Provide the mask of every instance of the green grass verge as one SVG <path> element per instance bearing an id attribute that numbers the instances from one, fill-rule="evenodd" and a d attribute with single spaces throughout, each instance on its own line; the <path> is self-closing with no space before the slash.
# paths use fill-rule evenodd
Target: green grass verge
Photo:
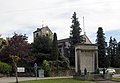
<path id="1" fill-rule="evenodd" d="M 68 79 L 64 78 L 65 79 L 52 79 L 44 80 L 40 80 L 26 81 L 22 81 L 18 83 L 95 83 L 97 82 L 87 81 L 83 81 L 77 80 L 70 78 L 72 79 Z"/>
<path id="2" fill-rule="evenodd" d="M 115 81 L 119 81 L 120 83 L 120 78 L 114 78 L 111 80 Z"/>

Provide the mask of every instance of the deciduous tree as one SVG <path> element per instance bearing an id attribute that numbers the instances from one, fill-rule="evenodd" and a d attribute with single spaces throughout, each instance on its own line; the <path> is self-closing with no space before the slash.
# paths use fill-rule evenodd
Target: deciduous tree
<path id="1" fill-rule="evenodd" d="M 25 35 L 14 33 L 13 37 L 9 38 L 7 38 L 8 45 L 3 49 L 1 54 L 3 55 L 1 56 L 5 56 L 4 57 L 2 61 L 9 62 L 10 60 L 9 55 L 16 55 L 21 58 L 21 61 L 19 63 L 23 65 L 22 63 L 27 62 L 29 62 L 33 60 L 33 59 L 34 58 L 30 59 L 29 51 L 30 51 L 29 45 L 30 46 L 27 40 L 28 37 Z"/>

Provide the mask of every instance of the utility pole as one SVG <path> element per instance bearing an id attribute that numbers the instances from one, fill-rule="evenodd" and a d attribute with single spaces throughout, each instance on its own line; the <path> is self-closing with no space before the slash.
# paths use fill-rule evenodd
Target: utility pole
<path id="1" fill-rule="evenodd" d="M 86 41 L 85 34 L 86 36 L 85 28 L 84 17 L 83 15 L 83 45 Z"/>

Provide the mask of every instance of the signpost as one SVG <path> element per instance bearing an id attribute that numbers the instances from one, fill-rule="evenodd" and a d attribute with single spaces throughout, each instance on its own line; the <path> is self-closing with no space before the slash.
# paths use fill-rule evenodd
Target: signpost
<path id="1" fill-rule="evenodd" d="M 17 72 L 25 72 L 25 67 L 17 67 Z"/>
<path id="2" fill-rule="evenodd" d="M 37 63 L 35 63 L 34 66 L 35 73 L 36 79 L 37 81 Z"/>

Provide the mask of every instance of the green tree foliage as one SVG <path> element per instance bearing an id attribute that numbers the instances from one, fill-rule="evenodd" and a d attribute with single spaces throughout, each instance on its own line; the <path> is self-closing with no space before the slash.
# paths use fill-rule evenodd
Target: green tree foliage
<path id="1" fill-rule="evenodd" d="M 105 33 L 104 35 L 102 27 L 99 27 L 97 33 L 97 37 L 96 41 L 98 46 L 98 63 L 99 67 L 104 68 L 105 66 L 106 61 L 105 60 L 106 51 L 106 47 L 105 36 L 104 37 Z"/>
<path id="2" fill-rule="evenodd" d="M 5 39 L 1 38 L 0 39 L 0 61 L 2 61 L 5 56 L 4 57 L 2 51 L 7 45 L 7 41 Z"/>
<path id="3" fill-rule="evenodd" d="M 51 53 L 52 60 L 58 60 L 59 54 L 58 46 L 57 35 L 55 32 L 54 34 L 52 46 L 52 55 Z"/>
<path id="4" fill-rule="evenodd" d="M 117 55 L 120 55 L 120 42 L 118 42 L 117 45 Z"/>
<path id="5" fill-rule="evenodd" d="M 36 37 L 33 43 L 33 51 L 38 53 L 41 52 L 46 53 L 50 53 L 51 51 L 51 47 L 52 43 L 51 45 L 52 40 L 47 36 L 40 36 Z"/>
<path id="6" fill-rule="evenodd" d="M 115 67 L 116 67 L 120 68 L 120 42 L 118 42 L 117 45 L 117 53 L 115 59 L 115 64 L 116 62 Z"/>
<path id="7" fill-rule="evenodd" d="M 82 29 L 81 31 L 80 24 L 77 17 L 76 18 L 76 13 L 75 11 L 72 17 L 72 24 L 70 28 L 71 28 L 70 35 L 70 45 L 71 43 L 70 52 L 70 64 L 74 66 L 75 64 L 75 52 L 74 49 L 75 51 L 74 45 L 77 43 L 81 43 L 83 39 L 81 35 L 80 36 Z"/>
<path id="8" fill-rule="evenodd" d="M 44 61 L 42 60 L 47 60 L 51 59 L 50 54 L 51 54 L 52 44 L 52 40 L 47 36 L 40 36 L 36 37 L 34 41 L 31 45 L 32 47 L 32 51 L 31 49 L 32 54 L 36 57 L 36 63 L 41 63 Z"/>
<path id="9" fill-rule="evenodd" d="M 63 55 L 60 55 L 59 59 L 62 63 L 62 67 L 65 69 L 69 69 L 70 67 L 70 62 L 68 58 Z"/>
<path id="10" fill-rule="evenodd" d="M 50 75 L 51 67 L 48 61 L 46 60 L 44 60 L 42 64 L 42 69 L 44 69 L 44 74 L 45 76 L 49 76 Z"/>
<path id="11" fill-rule="evenodd" d="M 108 55 L 111 57 L 113 54 L 113 42 L 112 37 L 110 37 L 108 49 Z"/>
<path id="12" fill-rule="evenodd" d="M 76 13 L 75 11 L 72 17 L 72 24 L 70 28 L 72 29 L 70 32 L 70 41 L 71 45 L 75 45 L 77 43 L 81 43 L 82 41 L 82 36 L 80 34 L 82 30 L 81 31 L 80 24 L 77 17 L 76 18 Z"/>
<path id="13" fill-rule="evenodd" d="M 112 57 L 111 60 L 111 66 L 114 67 L 116 66 L 116 61 L 115 63 L 117 51 L 117 42 L 115 38 L 113 40 L 113 55 L 110 57 Z"/>
<path id="14" fill-rule="evenodd" d="M 1 38 L 0 39 L 0 51 L 7 45 L 7 41 L 5 39 Z"/>
<path id="15" fill-rule="evenodd" d="M 120 47 L 119 48 L 119 43 L 117 43 L 117 41 L 114 37 L 113 39 L 111 35 L 109 42 L 108 53 L 108 54 L 110 58 L 110 64 L 111 62 L 110 66 L 113 67 L 119 67 L 120 63 L 119 64 L 120 60 L 120 55 L 119 57 L 120 53 L 119 49 Z"/>
<path id="16" fill-rule="evenodd" d="M 57 70 L 60 69 L 68 69 L 70 65 L 70 63 L 68 59 L 69 58 L 67 58 L 63 55 L 61 55 L 58 49 L 58 46 L 57 35 L 55 32 L 54 35 L 52 46 L 52 54 L 51 55 L 52 59 L 51 60 L 53 61 L 49 61 L 50 64 L 52 68 L 52 70 L 57 69 Z"/>
<path id="17" fill-rule="evenodd" d="M 0 73 L 5 73 L 3 74 L 7 73 L 6 74 L 10 72 L 12 69 L 12 67 L 8 64 L 0 61 Z"/>
<path id="18" fill-rule="evenodd" d="M 67 58 L 63 55 L 59 55 L 59 56 L 58 60 L 49 61 L 49 63 L 51 67 L 52 70 L 67 69 L 71 68 L 70 67 L 70 63 L 68 58 Z"/>

